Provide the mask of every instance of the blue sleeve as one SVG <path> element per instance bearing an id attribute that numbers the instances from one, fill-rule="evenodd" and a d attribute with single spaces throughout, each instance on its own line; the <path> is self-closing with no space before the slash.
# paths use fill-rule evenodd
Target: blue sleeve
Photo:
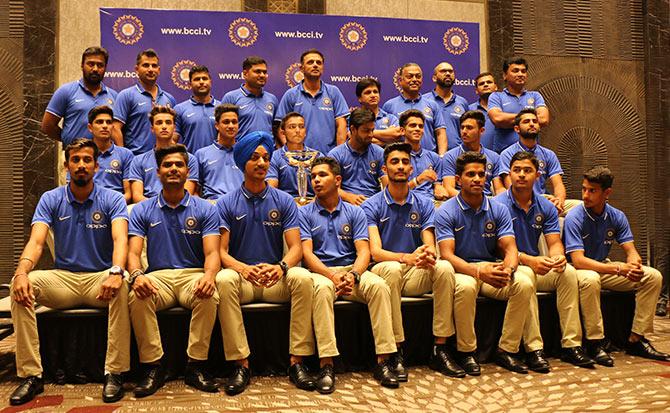
<path id="1" fill-rule="evenodd" d="M 204 164 L 203 155 L 202 149 L 205 149 L 204 148 L 200 148 L 195 154 L 196 162 L 198 166 L 198 173 L 199 181 L 198 181 L 201 188 L 204 186 L 204 175 L 205 177 L 204 168 Z"/>
<path id="2" fill-rule="evenodd" d="M 224 104 L 226 103 L 231 104 L 235 104 L 235 102 L 233 98 L 232 97 L 232 91 L 228 91 L 230 92 L 225 93 L 221 99 L 221 103 Z"/>
<path id="3" fill-rule="evenodd" d="M 437 180 L 436 182 L 441 184 L 444 177 L 443 159 L 439 157 L 440 156 L 433 152 L 432 151 L 430 156 L 434 171 L 436 172 Z"/>
<path id="4" fill-rule="evenodd" d="M 183 122 L 182 117 L 184 113 L 184 109 L 181 105 L 177 105 L 174 109 L 176 113 L 175 120 L 175 132 L 181 136 L 182 136 L 183 139 L 182 132 Z"/>
<path id="5" fill-rule="evenodd" d="M 198 163 L 194 155 L 193 155 L 189 153 L 188 156 L 188 161 L 189 173 L 188 180 L 199 182 L 199 170 Z"/>
<path id="6" fill-rule="evenodd" d="M 275 121 L 281 121 L 286 114 L 292 111 L 294 106 L 293 89 L 291 88 L 286 91 L 283 96 L 276 111 L 275 117 Z"/>
<path id="7" fill-rule="evenodd" d="M 130 97 L 129 93 L 125 89 L 119 93 L 113 107 L 114 119 L 120 121 L 125 124 L 129 115 L 130 109 L 129 107 L 130 103 L 129 101 Z"/>
<path id="8" fill-rule="evenodd" d="M 217 211 L 219 216 L 219 222 L 220 228 L 223 228 L 230 232 L 231 222 L 232 222 L 231 218 L 230 209 L 228 205 L 233 202 L 232 197 L 225 197 L 219 199 L 216 204 Z M 231 202 L 225 202 L 229 200 Z"/>
<path id="9" fill-rule="evenodd" d="M 71 92 L 69 87 L 59 87 L 54 93 L 47 106 L 46 111 L 60 118 L 64 117 L 67 110 L 68 102 Z"/>
<path id="10" fill-rule="evenodd" d="M 543 232 L 545 235 L 552 234 L 560 234 L 560 229 L 557 209 L 549 201 L 547 207 L 543 209 L 547 212 L 545 217 L 545 221 L 543 227 Z"/>
<path id="11" fill-rule="evenodd" d="M 295 228 L 300 228 L 298 207 L 295 202 L 291 196 L 285 196 L 284 199 L 283 211 L 282 215 L 283 217 L 282 222 L 284 232 Z"/>
<path id="12" fill-rule="evenodd" d="M 52 214 L 54 209 L 52 193 L 47 191 L 40 199 L 34 213 L 31 225 L 37 222 L 41 222 L 51 227 L 53 223 L 53 218 Z"/>
<path id="13" fill-rule="evenodd" d="M 455 166 L 455 160 L 454 153 L 448 152 L 444 156 L 442 162 L 442 178 L 447 177 L 451 177 L 456 175 Z"/>
<path id="14" fill-rule="evenodd" d="M 353 233 L 353 237 L 354 241 L 363 240 L 369 240 L 367 220 L 364 211 L 359 207 L 354 207 L 353 210 L 354 212 L 352 218 Z"/>
<path id="15" fill-rule="evenodd" d="M 279 150 L 273 152 L 268 171 L 265 179 L 272 179 L 279 180 L 279 162 L 281 158 L 281 154 Z"/>
<path id="16" fill-rule="evenodd" d="M 374 206 L 371 198 L 367 198 L 361 205 L 361 208 L 366 216 L 367 220 L 367 225 L 377 227 L 378 225 L 378 213 L 381 209 Z"/>
<path id="17" fill-rule="evenodd" d="M 130 179 L 131 171 L 132 164 L 134 160 L 134 156 L 132 152 L 129 150 L 124 152 L 122 170 L 122 180 L 128 180 Z"/>
<path id="18" fill-rule="evenodd" d="M 510 151 L 506 149 L 500 154 L 498 171 L 500 175 L 509 174 L 509 164 L 513 155 Z"/>
<path id="19" fill-rule="evenodd" d="M 169 105 L 174 108 L 177 105 L 176 100 L 170 93 L 164 92 L 167 97 L 169 101 Z"/>
<path id="20" fill-rule="evenodd" d="M 535 97 L 535 105 L 534 103 L 535 108 L 537 108 L 543 106 L 547 106 L 543 97 L 539 92 L 536 92 L 534 93 Z M 489 106 L 490 108 L 490 104 L 489 102 Z"/>
<path id="21" fill-rule="evenodd" d="M 129 235 L 135 236 L 139 236 L 145 238 L 146 236 L 145 208 L 145 206 L 148 201 L 143 201 L 138 204 L 132 209 L 130 214 L 129 231 Z"/>
<path id="22" fill-rule="evenodd" d="M 556 155 L 553 151 L 550 151 L 548 156 L 547 163 L 547 177 L 549 178 L 555 175 L 562 175 L 563 173 L 560 163 Z"/>
<path id="23" fill-rule="evenodd" d="M 220 235 L 219 229 L 220 225 L 219 221 L 219 217 L 215 206 L 206 201 L 203 200 L 204 209 L 202 229 L 202 236 L 213 235 Z"/>
<path id="24" fill-rule="evenodd" d="M 497 227 L 496 234 L 498 239 L 507 236 L 515 236 L 510 212 L 506 206 L 499 204 L 494 201 L 490 201 L 490 208 L 495 208 L 497 225 L 495 226 Z"/>
<path id="25" fill-rule="evenodd" d="M 435 210 L 432 201 L 423 203 L 423 207 L 421 213 L 422 217 L 421 228 L 422 231 L 434 227 L 435 215 Z"/>
<path id="26" fill-rule="evenodd" d="M 129 172 L 128 179 L 135 181 L 144 181 L 143 168 L 141 161 L 144 158 L 140 156 L 136 156 L 133 160 Z"/>
<path id="27" fill-rule="evenodd" d="M 391 99 L 388 99 L 382 106 L 382 110 L 383 110 L 391 114 L 392 114 L 396 115 L 394 111 L 392 110 Z"/>
<path id="28" fill-rule="evenodd" d="M 501 92 L 495 92 L 490 95 L 488 102 L 488 110 L 494 109 L 494 108 L 498 109 L 503 110 L 502 105 Z"/>
<path id="29" fill-rule="evenodd" d="M 444 117 L 443 112 L 438 106 L 437 103 L 435 103 L 431 105 L 431 109 L 433 110 L 433 129 L 436 130 L 442 128 L 446 128 L 446 122 Z"/>
<path id="30" fill-rule="evenodd" d="M 334 117 L 338 118 L 349 115 L 349 109 L 346 100 L 339 89 L 333 85 L 332 92 L 333 90 L 333 99 Z"/>
<path id="31" fill-rule="evenodd" d="M 109 190 L 110 194 L 109 205 L 109 211 L 110 221 L 114 221 L 116 219 L 123 219 L 127 220 L 129 219 L 127 207 L 124 196 L 118 192 Z"/>
<path id="32" fill-rule="evenodd" d="M 568 213 L 564 221 L 563 235 L 566 253 L 570 253 L 579 250 L 584 251 L 585 249 L 581 235 L 581 224 L 579 218 L 576 214 L 572 214 Z"/>
<path id="33" fill-rule="evenodd" d="M 310 215 L 308 211 L 308 206 L 299 208 L 299 215 L 301 240 L 312 240 L 311 228 Z"/>
<path id="34" fill-rule="evenodd" d="M 439 242 L 443 240 L 451 239 L 455 239 L 454 232 L 454 225 L 455 223 L 453 217 L 445 207 L 445 203 L 435 214 L 434 220 L 436 235 L 436 241 Z"/>
<path id="35" fill-rule="evenodd" d="M 393 114 L 389 113 L 388 115 L 389 121 L 389 127 L 399 127 L 399 118 Z"/>
<path id="36" fill-rule="evenodd" d="M 624 213 L 619 211 L 613 216 L 616 229 L 616 239 L 619 244 L 622 244 L 628 242 L 632 242 L 634 239 L 628 220 Z"/>
<path id="37" fill-rule="evenodd" d="M 382 177 L 386 175 L 382 168 L 384 162 L 383 149 L 375 144 L 371 144 L 375 146 L 374 147 L 375 153 L 378 160 L 376 169 L 377 171 L 377 176 L 381 178 Z"/>
<path id="38" fill-rule="evenodd" d="M 494 157 L 493 155 L 491 160 L 492 164 L 492 179 L 497 177 L 501 174 L 500 167 L 500 157 L 496 153 Z"/>

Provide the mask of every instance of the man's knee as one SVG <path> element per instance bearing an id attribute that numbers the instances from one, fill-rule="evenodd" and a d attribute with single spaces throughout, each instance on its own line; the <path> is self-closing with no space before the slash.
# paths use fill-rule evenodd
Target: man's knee
<path id="1" fill-rule="evenodd" d="M 394 261 L 386 261 L 377 264 L 373 267 L 371 272 L 377 275 L 382 278 L 390 285 L 399 285 L 402 278 L 402 263 Z"/>
<path id="2" fill-rule="evenodd" d="M 216 274 L 215 281 L 217 290 L 220 295 L 237 291 L 239 290 L 240 276 L 236 271 L 229 269 L 223 269 Z"/>
<path id="3" fill-rule="evenodd" d="M 535 280 L 535 275 L 530 275 L 529 271 L 520 270 L 522 271 L 517 270 L 514 275 L 514 278 L 512 282 L 512 287 L 516 294 L 531 296 L 536 293 Z M 523 267 L 519 267 L 520 269 Z"/>
<path id="4" fill-rule="evenodd" d="M 600 274 L 594 271 L 586 270 L 576 270 L 577 279 L 580 291 L 593 291 L 599 294 L 601 287 L 601 279 Z"/>
<path id="5" fill-rule="evenodd" d="M 458 297 L 462 297 L 466 299 L 470 299 L 475 300 L 477 296 L 478 292 L 477 282 L 476 279 L 470 276 L 462 274 L 456 274 L 455 279 L 455 291 L 454 295 Z"/>
<path id="6" fill-rule="evenodd" d="M 288 270 L 286 276 L 286 280 L 291 291 L 312 292 L 314 287 L 314 284 L 311 275 L 309 271 L 303 268 L 299 267 L 293 267 Z"/>

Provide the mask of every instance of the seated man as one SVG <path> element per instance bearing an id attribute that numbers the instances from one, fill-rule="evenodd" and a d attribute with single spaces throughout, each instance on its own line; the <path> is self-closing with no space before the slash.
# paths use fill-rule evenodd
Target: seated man
<path id="1" fill-rule="evenodd" d="M 314 342 L 312 322 L 313 283 L 309 271 L 296 266 L 302 258 L 298 207 L 291 196 L 266 184 L 265 180 L 275 141 L 269 132 L 255 131 L 239 139 L 232 150 L 237 167 L 244 172 L 244 181 L 240 188 L 222 197 L 217 204 L 220 220 L 221 246 L 220 251 L 224 268 L 217 277 L 217 286 L 221 299 L 218 313 L 222 331 L 225 357 L 236 364 L 235 370 L 225 386 L 226 394 L 233 395 L 243 392 L 251 380 L 248 359 L 250 353 L 243 322 L 241 304 L 257 301 L 263 301 L 276 303 L 291 302 L 290 351 L 289 379 L 300 389 L 315 390 L 315 384 L 303 362 L 303 357 L 314 354 Z M 287 245 L 287 253 L 283 255 L 283 240 Z"/>
<path id="2" fill-rule="evenodd" d="M 179 304 L 192 310 L 187 351 L 188 359 L 184 381 L 188 385 L 207 392 L 217 392 L 216 382 L 206 373 L 206 369 L 211 335 L 215 321 L 219 298 L 214 280 L 220 268 L 218 218 L 214 206 L 202 199 L 190 195 L 184 187 L 188 174 L 188 155 L 185 145 L 175 145 L 156 150 L 156 156 L 162 189 L 159 194 L 136 205 L 130 214 L 128 269 L 130 273 L 129 283 L 132 288 L 128 299 L 131 319 L 136 338 L 140 362 L 145 370 L 142 378 L 134 390 L 135 397 L 146 397 L 156 392 L 164 384 L 165 376 L 160 364 L 163 353 L 156 312 Z M 146 238 L 148 266 L 146 275 L 141 267 L 140 259 Z"/>
<path id="3" fill-rule="evenodd" d="M 375 129 L 373 132 L 373 143 L 384 146 L 389 143 L 395 142 L 402 138 L 402 132 L 399 126 L 398 119 L 395 115 L 387 112 L 379 107 L 380 100 L 381 84 L 377 79 L 369 77 L 360 80 L 356 86 L 355 92 L 361 107 L 371 110 L 375 115 Z"/>
<path id="4" fill-rule="evenodd" d="M 470 151 L 483 154 L 487 158 L 486 171 L 486 180 L 484 186 L 484 195 L 491 196 L 500 193 L 505 189 L 499 176 L 499 155 L 493 151 L 484 147 L 481 143 L 481 138 L 484 133 L 485 118 L 483 113 L 476 111 L 466 111 L 460 118 L 460 130 L 462 143 L 446 153 L 443 159 L 443 185 L 449 197 L 453 197 L 458 195 L 460 188 L 456 183 L 456 161 L 459 156 L 464 153 Z"/>
<path id="5" fill-rule="evenodd" d="M 339 193 L 343 200 L 358 206 L 366 199 L 380 191 L 380 180 L 384 186 L 387 179 L 382 174 L 383 150 L 379 146 L 372 144 L 375 116 L 369 109 L 359 108 L 352 111 L 349 119 L 350 125 L 350 136 L 346 142 L 332 149 L 328 155 L 338 161 L 341 167 L 342 177 L 342 183 Z"/>
<path id="6" fill-rule="evenodd" d="M 433 219 L 435 210 L 432 201 L 410 190 L 408 180 L 412 173 L 411 157 L 412 147 L 407 143 L 393 143 L 386 147 L 384 153 L 384 170 L 390 182 L 385 190 L 364 201 L 362 207 L 366 214 L 373 260 L 378 263 L 370 270 L 383 278 L 390 285 L 393 328 L 398 352 L 393 359 L 393 367 L 400 380 L 407 380 L 401 344 L 405 341 L 401 309 L 401 296 L 419 296 L 433 291 L 433 333 L 435 340 L 430 362 L 431 368 L 451 377 L 465 377 L 465 372 L 451 357 L 446 347 L 447 338 L 455 334 L 453 319 L 454 270 L 447 261 L 436 259 Z M 416 142 L 420 141 L 421 133 L 417 133 Z"/>
<path id="7" fill-rule="evenodd" d="M 504 368 L 517 373 L 526 374 L 529 368 L 538 372 L 549 372 L 550 368 L 542 353 L 543 343 L 539 331 L 527 331 L 539 326 L 536 313 L 531 310 L 537 307 L 537 298 L 533 279 L 525 271 L 517 271 L 518 255 L 511 218 L 507 208 L 483 195 L 487 160 L 482 153 L 465 152 L 456 159 L 456 182 L 462 187 L 459 195 L 447 201 L 437 210 L 435 220 L 436 236 L 442 258 L 447 259 L 456 270 L 455 279 L 454 314 L 457 337 L 457 350 L 472 363 L 476 363 L 473 356 L 477 345 L 474 325 L 477 293 L 491 298 L 508 301 L 501 336 L 495 358 L 496 363 Z M 518 351 L 522 336 L 534 338 L 529 341 L 524 340 L 528 365 L 514 356 Z M 498 255 L 504 257 L 502 263 L 497 259 Z"/>
<path id="8" fill-rule="evenodd" d="M 149 121 L 151 125 L 151 130 L 154 134 L 156 138 L 156 143 L 154 149 L 136 156 L 131 166 L 130 177 L 133 203 L 137 203 L 145 199 L 157 196 L 161 190 L 161 183 L 157 174 L 156 150 L 174 145 L 175 131 L 175 120 L 176 112 L 168 106 L 154 106 L 149 115 Z M 197 189 L 198 175 L 198 166 L 195 157 L 187 153 L 189 175 L 185 187 L 192 196 Z"/>
<path id="9" fill-rule="evenodd" d="M 55 309 L 64 309 L 81 306 L 108 308 L 108 331 L 103 402 L 114 402 L 120 400 L 124 394 L 121 374 L 130 369 L 130 328 L 127 303 L 128 291 L 123 269 L 126 264 L 128 216 L 122 194 L 96 185 L 93 178 L 98 168 L 98 149 L 93 141 L 83 138 L 73 140 L 65 149 L 65 167 L 72 176 L 68 184 L 44 193 L 40 199 L 33 218 L 30 238 L 19 259 L 11 284 L 11 311 L 16 340 L 16 357 L 17 375 L 23 380 L 9 398 L 10 405 L 20 405 L 30 401 L 44 391 L 37 324 L 34 306 L 35 302 Z M 32 270 L 39 260 L 50 228 L 54 231 L 55 245 L 55 261 L 53 270 Z"/>
<path id="10" fill-rule="evenodd" d="M 610 170 L 604 167 L 596 167 L 585 173 L 582 185 L 582 193 L 583 205 L 572 209 L 566 216 L 564 224 L 564 240 L 567 252 L 583 283 L 593 285 L 593 304 L 586 306 L 582 298 L 582 312 L 587 339 L 591 341 L 588 349 L 599 364 L 612 365 L 611 360 L 602 348 L 601 341 L 604 336 L 603 324 L 600 303 L 600 287 L 617 291 L 635 291 L 635 313 L 626 351 L 629 354 L 656 360 L 670 361 L 670 355 L 656 350 L 644 335 L 653 332 L 653 323 L 655 307 L 660 291 L 662 280 L 661 273 L 656 269 L 642 265 L 642 260 L 635 247 L 630 226 L 624 213 L 608 204 L 608 199 L 612 192 L 613 176 Z M 626 262 L 610 261 L 608 257 L 612 244 L 616 240 L 626 254 Z"/>
<path id="11" fill-rule="evenodd" d="M 377 362 L 373 375 L 384 387 L 397 388 L 399 380 L 389 362 L 389 355 L 396 351 L 391 318 L 391 300 L 389 286 L 377 275 L 367 271 L 370 258 L 367 227 L 365 215 L 360 208 L 342 201 L 338 193 L 341 178 L 339 164 L 332 158 L 324 157 L 315 159 L 311 170 L 316 196 L 316 200 L 300 209 L 301 235 L 304 265 L 311 271 L 314 284 L 314 327 L 320 358 L 321 370 L 316 383 L 319 393 L 331 393 L 335 387 L 332 358 L 338 355 L 336 343 L 333 302 L 338 296 L 348 300 L 361 302 L 368 305 L 375 343 Z"/>
<path id="12" fill-rule="evenodd" d="M 520 270 L 528 271 L 530 276 L 536 278 L 536 290 L 541 291 L 555 291 L 557 308 L 562 332 L 562 360 L 581 367 L 592 367 L 595 363 L 582 349 L 582 335 L 579 311 L 580 295 L 583 303 L 589 303 L 589 308 L 594 305 L 593 285 L 580 283 L 575 269 L 567 263 L 563 245 L 560 238 L 560 230 L 557 211 L 551 202 L 533 191 L 533 185 L 538 176 L 539 162 L 531 152 L 516 152 L 512 158 L 509 175 L 512 182 L 510 189 L 492 199 L 507 207 L 511 215 L 519 254 Z M 538 242 L 543 233 L 547 243 L 549 256 L 540 256 Z M 529 336 L 523 340 L 533 340 Z M 539 332 L 537 327 L 532 331 Z"/>
<path id="13" fill-rule="evenodd" d="M 197 151 L 195 155 L 199 170 L 199 185 L 203 198 L 215 200 L 226 194 L 235 190 L 239 187 L 243 179 L 243 174 L 237 167 L 233 158 L 233 149 L 238 131 L 238 107 L 230 104 L 217 105 L 214 112 L 217 135 L 216 142 Z"/>

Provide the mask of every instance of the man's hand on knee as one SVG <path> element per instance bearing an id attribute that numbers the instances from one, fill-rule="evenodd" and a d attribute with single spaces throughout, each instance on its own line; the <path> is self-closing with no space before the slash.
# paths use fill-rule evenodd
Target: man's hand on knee
<path id="1" fill-rule="evenodd" d="M 27 274 L 19 274 L 14 276 L 13 281 L 13 292 L 15 301 L 22 305 L 26 307 L 30 307 L 34 305 L 35 298 L 33 288 L 31 284 Z"/>

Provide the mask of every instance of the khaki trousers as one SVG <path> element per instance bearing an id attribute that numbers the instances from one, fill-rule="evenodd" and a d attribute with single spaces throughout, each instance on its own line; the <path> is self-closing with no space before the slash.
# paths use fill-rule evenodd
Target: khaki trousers
<path id="1" fill-rule="evenodd" d="M 108 270 L 92 273 L 77 273 L 56 269 L 30 272 L 29 278 L 34 290 L 36 302 L 47 307 L 60 310 L 83 306 L 101 308 L 108 308 L 108 332 L 105 371 L 117 374 L 128 371 L 130 367 L 130 326 L 128 310 L 128 285 L 124 280 L 116 296 L 108 302 L 95 299 L 108 274 Z M 41 376 L 42 370 L 36 317 L 34 307 L 28 308 L 11 299 L 11 310 L 16 339 L 16 360 L 18 377 Z M 10 296 L 13 296 L 13 287 Z"/>
<path id="2" fill-rule="evenodd" d="M 397 344 L 405 341 L 401 309 L 401 296 L 415 297 L 433 291 L 433 336 L 438 337 L 449 337 L 455 334 L 453 319 L 454 269 L 449 262 L 444 260 L 438 260 L 433 269 L 422 269 L 393 261 L 382 262 L 375 265 L 371 271 L 383 278 L 389 286 L 391 291 L 391 303 L 393 323 L 393 330 Z"/>
<path id="3" fill-rule="evenodd" d="M 306 356 L 314 354 L 314 337 L 312 323 L 313 293 L 313 284 L 310 272 L 303 268 L 294 267 L 289 269 L 288 273 L 273 286 L 269 288 L 256 287 L 232 269 L 225 269 L 219 272 L 216 278 L 218 291 L 221 299 L 218 311 L 222 332 L 225 356 L 227 360 L 238 360 L 247 358 L 250 354 L 240 305 L 251 302 L 262 301 L 273 303 L 291 302 L 290 336 L 289 351 L 291 355 Z"/>
<path id="4" fill-rule="evenodd" d="M 396 352 L 396 343 L 394 339 L 391 317 L 392 312 L 391 295 L 389 287 L 382 278 L 371 272 L 365 271 L 361 276 L 359 284 L 355 285 L 350 296 L 341 296 L 342 299 L 367 304 L 375 343 L 375 354 L 388 354 Z M 314 327 L 320 358 L 331 357 L 339 355 L 336 343 L 333 302 L 338 298 L 335 293 L 335 286 L 332 281 L 320 274 L 311 273 L 314 285 L 314 311 L 313 315 Z M 352 265 L 347 266 L 329 267 L 335 272 L 351 270 Z"/>
<path id="5" fill-rule="evenodd" d="M 219 302 L 219 298 L 217 290 L 211 297 L 204 299 L 197 298 L 193 293 L 196 282 L 204 276 L 204 271 L 201 267 L 187 269 L 168 269 L 156 271 L 146 274 L 158 291 L 155 295 L 144 299 L 139 299 L 132 290 L 129 295 L 129 304 L 131 319 L 138 347 L 139 359 L 141 363 L 152 363 L 162 358 L 163 352 L 156 312 L 179 305 L 192 310 L 187 351 L 188 357 L 194 360 L 207 360 L 212 332 L 216 317 L 216 312 Z"/>
<path id="6" fill-rule="evenodd" d="M 537 297 L 533 277 L 529 276 L 527 267 L 520 266 L 514 274 L 514 280 L 506 286 L 499 289 L 468 275 L 457 273 L 455 275 L 454 315 L 457 339 L 457 350 L 463 352 L 471 352 L 476 350 L 477 346 L 474 324 L 476 312 L 476 300 L 479 293 L 486 297 L 508 301 L 504 319 L 502 334 L 498 345 L 502 350 L 513 353 L 518 352 L 520 342 L 527 328 L 531 330 L 526 334 L 532 338 L 529 342 L 524 341 L 526 350 L 531 351 L 543 349 L 543 343 L 539 330 L 539 321 L 537 321 Z M 533 323 L 527 327 L 526 323 Z"/>
<path id="7" fill-rule="evenodd" d="M 623 277 L 612 274 L 601 274 L 588 270 L 577 270 L 580 286 L 580 301 L 586 338 L 592 340 L 604 338 L 604 331 L 600 303 L 600 292 L 601 288 L 617 291 L 635 291 L 635 312 L 631 331 L 642 336 L 653 332 L 653 321 L 656 306 L 662 283 L 662 276 L 659 271 L 651 267 L 643 266 L 644 275 L 639 282 L 633 282 Z M 588 287 L 588 294 L 583 293 Z"/>

